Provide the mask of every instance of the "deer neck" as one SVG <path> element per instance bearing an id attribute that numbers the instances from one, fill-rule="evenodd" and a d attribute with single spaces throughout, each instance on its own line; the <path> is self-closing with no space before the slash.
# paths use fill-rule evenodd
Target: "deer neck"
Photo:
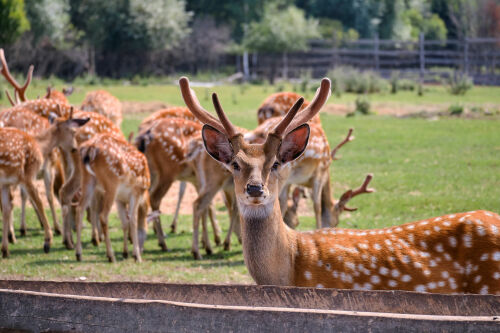
<path id="1" fill-rule="evenodd" d="M 251 275 L 257 284 L 278 285 L 292 285 L 294 275 L 293 270 L 295 258 L 296 240 L 297 236 L 295 231 L 287 227 L 283 221 L 277 198 L 274 202 L 267 205 L 249 206 L 239 203 L 241 225 L 242 231 L 242 242 L 244 258 L 248 269 Z"/>
<path id="2" fill-rule="evenodd" d="M 48 130 L 42 132 L 35 136 L 35 139 L 37 142 L 43 155 L 44 160 L 46 160 L 49 155 L 52 151 L 55 145 L 54 144 L 52 139 L 53 137 L 53 128 L 46 129 Z"/>

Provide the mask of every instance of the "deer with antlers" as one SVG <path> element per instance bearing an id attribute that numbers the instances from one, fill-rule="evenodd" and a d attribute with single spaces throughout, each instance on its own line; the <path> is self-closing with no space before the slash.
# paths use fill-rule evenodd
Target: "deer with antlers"
<path id="1" fill-rule="evenodd" d="M 52 240 L 52 232 L 49 225 L 37 190 L 33 182 L 44 161 L 48 158 L 53 149 L 58 145 L 63 145 L 70 149 L 74 149 L 76 145 L 74 138 L 74 128 L 82 126 L 89 120 L 85 119 L 73 119 L 67 120 L 59 118 L 53 120 L 53 124 L 44 131 L 33 137 L 23 131 L 13 128 L 0 128 L 0 134 L 1 138 L 0 143 L 1 158 L 0 163 L 0 181 L 2 185 L 1 196 L 3 216 L 3 228 L 2 253 L 5 258 L 9 255 L 7 244 L 9 230 L 11 231 L 13 240 L 15 239 L 11 221 L 12 205 L 10 191 L 10 187 L 19 184 L 26 190 L 35 208 L 36 213 L 44 228 L 44 251 L 48 253 Z"/>
<path id="2" fill-rule="evenodd" d="M 282 218 L 279 202 L 279 170 L 303 153 L 308 143 L 310 127 L 307 123 L 319 110 L 330 96 L 330 81 L 324 78 L 313 100 L 306 108 L 298 112 L 304 100 L 300 99 L 270 133 L 263 144 L 248 144 L 225 115 L 215 93 L 212 100 L 219 120 L 203 109 L 190 89 L 188 78 L 180 78 L 180 84 L 183 97 L 190 110 L 204 123 L 202 134 L 207 152 L 229 170 L 233 176 L 241 220 L 244 259 L 251 276 L 259 284 L 360 289 L 411 290 L 424 292 L 500 294 L 500 249 L 500 216 L 494 213 L 483 211 L 446 215 L 430 219 L 382 229 L 364 230 L 340 229 L 323 229 L 312 232 L 298 232 L 287 227 Z"/>
<path id="3" fill-rule="evenodd" d="M 120 127 L 122 120 L 122 106 L 120 101 L 116 97 L 112 95 L 108 92 L 104 90 L 98 90 L 87 93 L 82 103 L 80 108 L 82 111 L 86 111 L 95 112 L 104 116 L 111 120 L 117 127 Z"/>

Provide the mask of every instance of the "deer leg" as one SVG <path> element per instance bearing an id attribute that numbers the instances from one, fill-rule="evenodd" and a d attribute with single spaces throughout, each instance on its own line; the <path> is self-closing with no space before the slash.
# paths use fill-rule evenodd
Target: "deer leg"
<path id="1" fill-rule="evenodd" d="M 10 224 L 12 216 L 12 205 L 10 191 L 10 186 L 4 184 L 1 189 L 1 201 L 3 220 L 3 224 L 2 247 L 2 257 L 5 258 L 9 257 L 8 243 Z"/>
<path id="2" fill-rule="evenodd" d="M 48 165 L 43 169 L 44 176 L 43 178 L 44 182 L 47 200 L 49 204 L 50 209 L 53 220 L 55 235 L 61 235 L 61 227 L 59 223 L 57 213 L 55 209 L 54 200 L 54 194 L 53 190 L 54 186 L 54 178 L 52 173 L 52 169 Z"/>
<path id="3" fill-rule="evenodd" d="M 224 241 L 224 250 L 229 252 L 231 245 L 231 240 L 232 232 L 238 227 L 239 230 L 239 220 L 236 220 L 237 217 L 235 209 L 237 209 L 236 204 L 237 206 L 236 200 L 234 194 L 234 188 L 229 190 L 224 189 L 224 194 L 225 202 L 229 215 L 230 223 L 226 237 Z"/>
<path id="4" fill-rule="evenodd" d="M 279 197 L 280 208 L 282 215 L 282 217 L 284 217 L 287 209 L 288 207 L 288 201 L 291 184 L 288 184 L 284 186 L 280 192 Z"/>
<path id="5" fill-rule="evenodd" d="M 150 200 L 152 211 L 159 211 L 160 204 L 162 199 L 169 189 L 173 181 L 170 177 L 166 179 L 160 179 L 150 191 Z M 158 239 L 158 243 L 163 252 L 168 250 L 165 240 L 165 236 L 161 224 L 161 220 L 159 216 L 154 219 L 154 227 Z"/>
<path id="6" fill-rule="evenodd" d="M 318 180 L 314 180 L 313 184 L 313 188 L 312 195 L 313 206 L 316 222 L 316 229 L 319 229 L 323 227 L 321 219 L 321 192 L 322 190 L 320 182 Z"/>
<path id="7" fill-rule="evenodd" d="M 82 245 L 81 236 L 83 224 L 83 214 L 86 209 L 91 202 L 92 201 L 92 197 L 95 191 L 96 183 L 96 179 L 86 174 L 82 180 L 82 192 L 80 200 L 78 205 L 75 210 L 75 215 L 76 235 L 77 235 L 75 251 L 76 258 L 77 262 L 82 260 Z"/>
<path id="8" fill-rule="evenodd" d="M 186 182 L 182 181 L 179 188 L 178 199 L 173 219 L 171 225 L 171 233 L 176 233 L 179 212 L 182 200 L 185 193 L 186 187 Z"/>
<path id="9" fill-rule="evenodd" d="M 38 192 L 31 179 L 28 178 L 23 185 L 25 186 L 29 196 L 34 205 L 35 210 L 37 214 L 41 220 L 44 228 L 44 252 L 47 253 L 49 252 L 53 237 L 52 232 L 43 208 L 43 205 Z"/>
<path id="10" fill-rule="evenodd" d="M 136 261 L 137 262 L 142 262 L 141 254 L 139 246 L 137 224 L 137 219 L 138 207 L 139 201 L 136 195 L 130 197 L 128 214 L 129 218 L 130 228 L 131 239 L 132 237 L 133 250 L 132 254 Z"/>
<path id="11" fill-rule="evenodd" d="M 141 253 L 141 255 L 144 249 L 144 245 L 147 235 L 147 224 L 146 219 L 148 211 L 147 212 L 148 207 L 147 203 L 143 200 L 141 203 L 138 208 L 138 220 L 137 224 L 138 228 L 137 227 L 139 246 Z"/>
<path id="12" fill-rule="evenodd" d="M 130 226 L 130 220 L 128 216 L 127 215 L 127 211 L 126 204 L 122 202 L 117 200 L 116 205 L 119 217 L 122 225 L 123 235 L 123 258 L 128 258 L 128 242 Z"/>
<path id="13" fill-rule="evenodd" d="M 99 213 L 101 209 L 102 195 L 101 193 L 95 193 L 92 199 L 87 215 L 90 221 L 92 228 L 92 242 L 94 246 L 98 246 L 100 242 L 103 238 L 99 221 Z"/>
<path id="14" fill-rule="evenodd" d="M 209 209 L 208 207 L 207 210 L 204 211 L 202 215 L 202 243 L 207 255 L 211 255 L 213 252 L 211 247 L 210 240 L 208 234 L 207 217 Z"/>
<path id="15" fill-rule="evenodd" d="M 203 215 L 206 211 L 211 203 L 213 198 L 217 192 L 219 188 L 209 188 L 206 192 L 202 192 L 198 197 L 193 204 L 193 235 L 192 252 L 195 259 L 200 259 L 202 258 L 199 252 L 198 240 L 199 232 L 199 222 Z"/>
<path id="16" fill-rule="evenodd" d="M 337 223 L 333 224 L 333 219 L 332 215 L 334 204 L 332 198 L 331 183 L 330 185 L 329 174 L 322 188 L 321 201 L 321 213 L 322 223 L 323 227 L 336 227 L 338 223 L 337 219 Z"/>
<path id="17" fill-rule="evenodd" d="M 211 223 L 213 229 L 214 237 L 214 241 L 217 246 L 221 244 L 221 237 L 220 239 L 221 230 L 220 226 L 217 220 L 216 215 L 215 208 L 211 204 L 208 209 L 208 212 Z"/>
<path id="18" fill-rule="evenodd" d="M 21 236 L 25 236 L 27 234 L 26 215 L 26 208 L 27 194 L 25 190 L 21 187 L 20 190 L 21 204 L 20 231 Z"/>
<path id="19" fill-rule="evenodd" d="M 116 188 L 112 188 L 105 191 L 105 195 L 103 197 L 102 205 L 102 209 L 99 215 L 99 217 L 106 244 L 106 251 L 109 262 L 114 262 L 116 261 L 113 250 L 111 244 L 110 235 L 109 237 L 108 217 L 112 207 L 116 192 Z"/>

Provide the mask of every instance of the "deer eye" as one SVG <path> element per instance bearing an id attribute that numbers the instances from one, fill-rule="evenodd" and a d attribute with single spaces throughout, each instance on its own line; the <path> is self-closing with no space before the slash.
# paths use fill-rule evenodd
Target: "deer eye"
<path id="1" fill-rule="evenodd" d="M 235 162 L 234 163 L 233 161 L 232 166 L 235 171 L 239 171 L 240 169 L 239 165 Z"/>
<path id="2" fill-rule="evenodd" d="M 272 167 L 272 170 L 275 171 L 277 170 L 280 165 L 278 162 L 275 162 Z"/>

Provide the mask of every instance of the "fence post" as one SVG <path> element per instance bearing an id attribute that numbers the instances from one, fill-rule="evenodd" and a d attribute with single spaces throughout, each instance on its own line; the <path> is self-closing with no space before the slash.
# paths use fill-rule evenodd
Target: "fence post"
<path id="1" fill-rule="evenodd" d="M 380 68 L 379 55 L 379 37 L 378 33 L 376 33 L 374 39 L 374 49 L 375 67 L 377 72 L 379 72 Z"/>
<path id="2" fill-rule="evenodd" d="M 465 37 L 464 42 L 464 69 L 466 74 L 468 75 L 469 73 L 469 46 L 468 37 Z"/>
<path id="3" fill-rule="evenodd" d="M 419 35 L 419 58 L 420 70 L 419 74 L 420 80 L 420 84 L 423 84 L 424 77 L 425 71 L 425 58 L 424 39 L 424 35 L 425 34 L 421 33 Z"/>

